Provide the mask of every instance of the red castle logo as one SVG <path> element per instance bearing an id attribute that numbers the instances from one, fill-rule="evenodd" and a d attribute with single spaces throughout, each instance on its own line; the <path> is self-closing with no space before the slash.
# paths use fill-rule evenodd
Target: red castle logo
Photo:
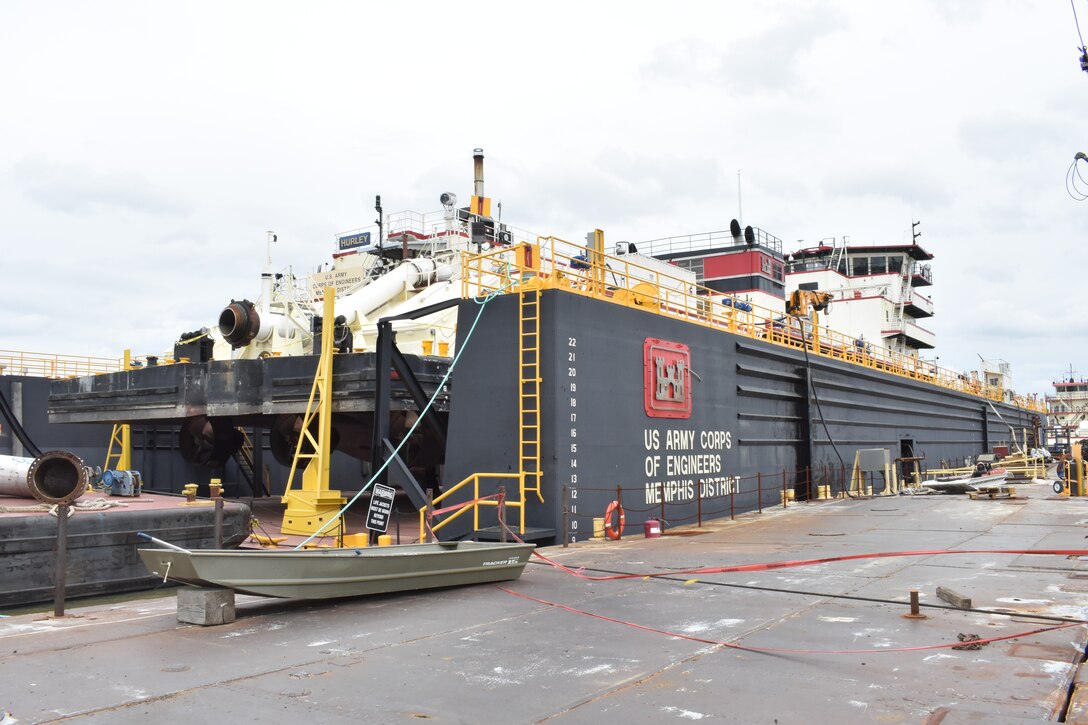
<path id="1" fill-rule="evenodd" d="M 644 342 L 644 394 L 645 412 L 649 417 L 666 418 L 690 418 L 692 409 L 690 358 L 690 351 L 687 345 L 648 337 Z"/>

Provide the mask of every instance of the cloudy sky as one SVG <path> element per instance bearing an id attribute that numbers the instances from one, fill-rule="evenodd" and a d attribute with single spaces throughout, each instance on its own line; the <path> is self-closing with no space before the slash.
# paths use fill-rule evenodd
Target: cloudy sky
<path id="1" fill-rule="evenodd" d="M 983 356 L 1012 362 L 1017 390 L 1042 393 L 1070 367 L 1088 377 L 1082 282 L 1087 265 L 1088 203 L 1069 198 L 1064 179 L 1076 151 L 1088 151 L 1088 75 L 1079 69 L 1077 31 L 1069 1 L 758 2 L 491 3 L 235 2 L 15 2 L 0 3 L 0 135 L 1 348 L 116 357 L 126 346 L 141 355 L 168 349 L 180 332 L 211 324 L 230 298 L 256 297 L 269 229 L 278 233 L 274 264 L 303 270 L 330 259 L 335 233 L 371 224 L 373 196 L 381 193 L 386 210 L 434 211 L 440 191 L 471 195 L 471 149 L 482 146 L 487 156 L 487 190 L 514 226 L 575 240 L 597 226 L 612 240 L 638 240 L 723 229 L 738 213 L 738 171 L 744 221 L 785 239 L 787 249 L 847 235 L 855 244 L 907 242 L 913 220 L 921 220 L 922 244 L 933 254 L 935 318 L 941 365 L 968 370 Z M 1088 0 L 1075 0 L 1083 28 L 1088 32 Z"/>

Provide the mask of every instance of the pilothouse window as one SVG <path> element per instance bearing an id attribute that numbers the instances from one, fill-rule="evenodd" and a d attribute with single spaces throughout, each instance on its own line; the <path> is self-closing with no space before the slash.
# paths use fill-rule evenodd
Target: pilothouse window
<path id="1" fill-rule="evenodd" d="M 696 284 L 703 284 L 704 280 L 704 257 L 676 259 L 676 263 L 678 267 L 692 271 L 696 276 Z"/>

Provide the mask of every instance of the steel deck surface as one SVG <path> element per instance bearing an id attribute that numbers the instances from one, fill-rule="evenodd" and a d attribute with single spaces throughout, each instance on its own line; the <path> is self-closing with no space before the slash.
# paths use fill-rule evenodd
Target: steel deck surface
<path id="1" fill-rule="evenodd" d="M 519 598 L 490 585 L 353 599 L 320 604 L 237 596 L 237 621 L 212 627 L 178 624 L 172 590 L 159 599 L 72 610 L 68 616 L 24 615 L 0 620 L 0 721 L 102 723 L 191 722 L 427 722 L 448 723 L 616 722 L 855 723 L 1017 723 L 1056 720 L 1062 713 L 1085 655 L 1086 630 L 1083 625 L 987 644 L 976 650 L 891 651 L 958 641 L 959 634 L 993 637 L 1034 630 L 1054 623 L 1037 616 L 1088 619 L 1088 561 L 1056 556 L 970 554 L 860 560 L 757 572 L 588 582 L 535 561 L 509 589 L 532 597 L 670 632 L 753 647 L 821 651 L 773 654 L 740 650 L 660 634 Z M 589 542 L 542 552 L 586 573 L 676 571 L 688 568 L 919 549 L 1087 548 L 1088 499 L 1060 499 L 1042 484 L 1016 487 L 1020 499 L 971 501 L 965 496 L 907 496 L 794 504 L 652 540 L 628 533 L 620 542 Z M 936 598 L 938 585 L 970 597 L 976 610 L 1001 609 L 1005 614 L 955 610 Z M 911 587 L 920 589 L 925 620 L 904 619 Z M 1068 722 L 1088 722 L 1084 685 L 1068 712 Z M 888 650 L 872 653 L 826 654 L 855 649 Z"/>

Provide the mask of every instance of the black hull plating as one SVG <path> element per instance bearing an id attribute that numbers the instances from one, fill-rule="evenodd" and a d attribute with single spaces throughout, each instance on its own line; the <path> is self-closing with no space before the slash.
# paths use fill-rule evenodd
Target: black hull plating
<path id="1" fill-rule="evenodd" d="M 543 539 L 549 534 L 575 542 L 592 536 L 593 517 L 603 517 L 608 503 L 619 498 L 627 511 L 628 530 L 653 516 L 674 525 L 782 504 L 783 488 L 793 489 L 797 498 L 815 496 L 822 484 L 841 490 L 858 449 L 887 448 L 891 458 L 908 455 L 923 457 L 931 469 L 944 461 L 957 463 L 1010 441 L 1009 426 L 1028 427 L 1031 413 L 911 379 L 708 328 L 653 313 L 560 291 L 541 293 L 541 448 L 544 503 L 530 494 L 525 523 Z M 455 374 L 457 394 L 452 398 L 445 479 L 447 486 L 477 472 L 518 472 L 518 296 L 509 295 L 490 302 L 463 352 Z M 690 352 L 691 415 L 680 418 L 651 417 L 646 410 L 645 340 L 656 339 L 686 346 Z M 478 306 L 468 301 L 461 306 L 458 330 L 468 330 Z"/>

